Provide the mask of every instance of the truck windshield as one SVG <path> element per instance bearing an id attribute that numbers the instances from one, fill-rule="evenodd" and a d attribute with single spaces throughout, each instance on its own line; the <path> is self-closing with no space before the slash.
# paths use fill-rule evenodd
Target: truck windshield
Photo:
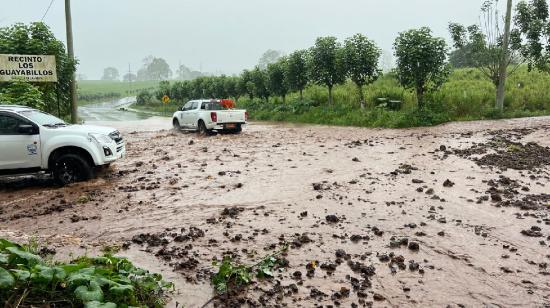
<path id="1" fill-rule="evenodd" d="M 26 117 L 36 123 L 43 126 L 63 126 L 68 124 L 64 122 L 64 121 L 54 116 L 40 111 L 34 110 L 24 110 L 26 111 L 21 111 L 18 113 Z"/>

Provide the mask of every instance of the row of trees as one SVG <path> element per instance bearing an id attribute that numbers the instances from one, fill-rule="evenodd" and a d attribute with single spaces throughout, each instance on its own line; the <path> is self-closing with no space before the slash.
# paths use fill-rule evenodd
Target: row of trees
<path id="1" fill-rule="evenodd" d="M 382 54 L 381 50 L 372 40 L 361 34 L 357 34 L 340 43 L 335 37 L 322 37 L 317 39 L 314 46 L 306 50 L 298 50 L 287 56 L 278 57 L 277 52 L 273 51 L 262 58 L 261 64 L 250 70 L 245 70 L 237 77 L 205 77 L 190 81 L 170 83 L 163 82 L 156 94 L 157 98 L 167 94 L 178 100 L 205 97 L 240 97 L 246 95 L 251 99 L 255 97 L 267 100 L 271 97 L 278 96 L 284 100 L 290 91 L 300 92 L 300 98 L 306 86 L 312 83 L 327 87 L 329 104 L 333 103 L 332 91 L 334 86 L 349 80 L 356 84 L 360 99 L 360 106 L 364 109 L 363 87 L 375 81 L 380 75 L 379 61 Z M 519 65 L 527 62 L 530 69 L 535 68 L 550 72 L 550 20 L 546 0 L 521 1 L 516 7 L 516 14 L 512 25 L 512 1 L 508 0 L 505 16 L 500 16 L 497 0 L 486 0 L 481 7 L 482 23 L 468 27 L 450 22 L 449 29 L 455 49 L 450 55 L 451 61 L 457 66 L 477 67 L 494 83 L 496 92 L 495 106 L 502 111 L 503 105 L 506 76 L 514 72 Z M 430 29 L 424 27 L 403 32 L 399 34 L 394 43 L 394 54 L 396 61 L 395 75 L 403 87 L 412 90 L 416 93 L 419 108 L 423 108 L 426 93 L 438 89 L 446 80 L 452 67 L 449 63 L 449 48 L 443 38 L 434 37 Z"/>
<path id="2" fill-rule="evenodd" d="M 308 50 L 298 50 L 289 55 L 263 61 L 252 70 L 244 70 L 240 76 L 236 77 L 221 76 L 217 77 L 203 77 L 190 81 L 178 81 L 170 85 L 168 81 L 162 82 L 156 94 L 157 98 L 167 94 L 178 100 L 203 97 L 233 97 L 237 98 L 246 95 L 251 99 L 256 97 L 267 100 L 273 96 L 280 96 L 284 101 L 289 91 L 298 91 L 302 99 L 304 88 L 310 83 L 315 83 L 328 87 L 329 103 L 333 102 L 332 90 L 335 85 L 343 83 L 348 77 L 356 84 L 361 94 L 361 104 L 364 105 L 364 101 L 362 87 L 376 80 L 381 73 L 378 64 L 381 52 L 375 43 L 362 34 L 357 34 L 341 44 L 335 37 L 326 37 L 318 38 L 315 45 Z"/>

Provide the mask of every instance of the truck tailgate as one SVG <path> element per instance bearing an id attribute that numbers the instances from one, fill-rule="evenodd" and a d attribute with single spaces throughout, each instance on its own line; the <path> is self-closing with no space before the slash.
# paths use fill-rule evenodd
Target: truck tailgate
<path id="1" fill-rule="evenodd" d="M 246 121 L 245 118 L 245 110 L 223 110 L 221 111 L 217 111 L 217 122 L 218 124 L 231 123 L 243 123 Z"/>

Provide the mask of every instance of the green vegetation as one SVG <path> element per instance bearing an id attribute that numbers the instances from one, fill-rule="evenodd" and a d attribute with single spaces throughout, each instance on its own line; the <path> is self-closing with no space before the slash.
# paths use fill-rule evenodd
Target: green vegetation
<path id="1" fill-rule="evenodd" d="M 78 81 L 77 86 L 78 84 L 78 101 L 79 105 L 83 105 L 129 96 L 136 96 L 141 91 L 147 90 L 150 91 L 155 90 L 159 83 L 158 81 L 144 81 L 126 82 L 102 80 L 100 81 Z"/>
<path id="2" fill-rule="evenodd" d="M 386 127 L 395 128 L 434 125 L 450 121 L 508 118 L 531 116 L 550 115 L 550 93 L 544 90 L 550 86 L 550 76 L 539 71 L 528 72 L 527 67 L 522 67 L 510 78 L 506 91 L 504 113 L 494 108 L 494 85 L 479 70 L 472 68 L 455 70 L 449 75 L 449 80 L 438 89 L 426 95 L 426 105 L 423 111 L 417 108 L 415 94 L 401 87 L 394 74 L 386 74 L 370 85 L 364 88 L 364 94 L 366 98 L 366 107 L 363 111 L 357 107 L 359 97 L 354 84 L 350 81 L 334 88 L 334 103 L 331 107 L 327 105 L 326 93 L 321 86 L 308 86 L 303 93 L 305 99 L 301 100 L 298 92 L 290 94 L 285 105 L 278 99 L 272 99 L 269 105 L 260 100 L 245 98 L 239 99 L 238 108 L 248 109 L 251 120 L 273 121 L 369 127 Z M 401 102 L 401 109 L 393 110 L 386 104 L 381 102 L 393 101 Z"/>
<path id="3" fill-rule="evenodd" d="M 420 29 L 415 29 L 400 33 L 394 44 L 395 54 L 397 57 L 397 71 L 399 74 L 399 80 L 402 86 L 406 88 L 415 90 L 419 107 L 421 110 L 424 106 L 424 97 L 426 93 L 434 91 L 438 88 L 447 80 L 448 72 L 448 66 L 446 61 L 447 55 L 447 49 L 445 41 L 441 38 L 434 38 L 429 28 L 424 27 Z"/>
<path id="4" fill-rule="evenodd" d="M 101 257 L 92 258 L 88 257 L 81 257 L 68 264 L 45 260 L 36 253 L 36 245 L 22 246 L 0 238 L 0 304 L 5 307 L 50 306 L 82 306 L 92 308 L 100 307 L 109 308 L 137 306 L 142 307 L 164 307 L 167 292 L 173 289 L 173 285 L 162 280 L 161 276 L 135 267 L 130 261 L 107 254 Z"/>
<path id="5" fill-rule="evenodd" d="M 57 73 L 58 81 L 57 86 L 53 83 L 29 83 L 29 86 L 23 86 L 21 81 L 5 83 L 0 83 L 0 99 L 2 103 L 15 104 L 22 104 L 37 107 L 47 112 L 54 114 L 58 114 L 63 117 L 70 115 L 70 102 L 69 91 L 70 79 L 76 68 L 76 64 L 68 58 L 63 42 L 57 39 L 46 25 L 40 22 L 35 22 L 28 25 L 20 23 L 15 24 L 11 26 L 0 28 L 0 54 L 22 54 L 45 55 L 55 55 L 56 59 Z M 27 88 L 30 92 L 25 96 L 30 99 L 21 99 L 19 95 L 12 94 L 19 94 L 23 88 Z M 42 103 L 36 103 L 37 99 Z"/>
<path id="6" fill-rule="evenodd" d="M 232 295 L 232 293 L 237 293 L 252 283 L 255 279 L 259 280 L 274 277 L 274 271 L 278 268 L 282 268 L 288 266 L 288 261 L 278 256 L 288 251 L 289 246 L 286 243 L 282 248 L 273 254 L 264 257 L 258 262 L 252 265 L 245 265 L 234 262 L 231 257 L 225 256 L 221 262 L 213 262 L 213 265 L 218 268 L 217 273 L 212 276 L 212 284 L 217 295 L 202 306 L 205 307 L 212 301 L 223 295 Z"/>

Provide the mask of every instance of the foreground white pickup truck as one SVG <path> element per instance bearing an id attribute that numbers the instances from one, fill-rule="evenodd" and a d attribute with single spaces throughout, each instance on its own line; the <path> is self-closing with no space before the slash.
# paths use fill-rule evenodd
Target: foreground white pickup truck
<path id="1" fill-rule="evenodd" d="M 6 105 L 0 105 L 0 175 L 15 175 L 33 173 L 43 171 L 51 172 L 57 182 L 63 185 L 92 178 L 94 175 L 95 167 L 106 166 L 125 155 L 125 143 L 119 132 L 113 128 L 84 125 L 71 125 L 56 117 L 38 110 L 22 106 Z"/>
<path id="2" fill-rule="evenodd" d="M 242 126 L 246 124 L 248 116 L 246 110 L 225 109 L 222 105 L 221 100 L 191 100 L 173 114 L 173 127 L 177 130 L 187 130 L 196 131 L 202 134 L 207 134 L 213 131 L 222 132 L 240 133 L 242 130 Z"/>

